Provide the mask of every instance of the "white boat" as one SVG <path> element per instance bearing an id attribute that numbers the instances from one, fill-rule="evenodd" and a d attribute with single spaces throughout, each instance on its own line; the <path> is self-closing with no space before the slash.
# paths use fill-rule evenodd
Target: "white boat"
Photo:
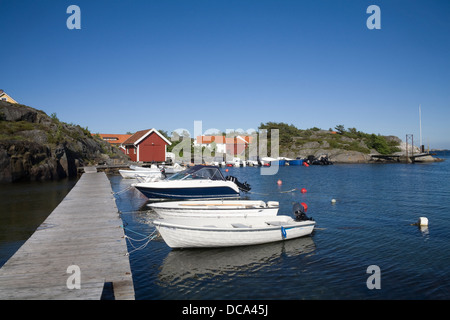
<path id="1" fill-rule="evenodd" d="M 139 171 L 155 171 L 157 169 L 159 170 L 157 166 L 155 165 L 151 165 L 151 167 L 143 167 L 134 165 L 130 165 L 130 169 L 132 170 Z"/>
<path id="2" fill-rule="evenodd" d="M 229 219 L 194 219 L 187 220 L 169 219 L 161 219 L 152 221 L 168 246 L 172 248 L 218 247 L 253 245 L 279 241 L 297 238 L 311 234 L 315 226 L 315 222 L 310 220 L 297 221 L 289 216 L 282 215 L 270 217 L 254 217 L 243 219 L 244 221 Z"/>
<path id="3" fill-rule="evenodd" d="M 123 178 L 130 179 L 139 179 L 142 181 L 147 181 L 145 180 L 154 181 L 160 180 L 163 177 L 159 168 L 153 165 L 149 168 L 147 168 L 136 166 L 131 165 L 130 170 L 126 169 L 123 169 L 119 170 L 119 172 Z"/>
<path id="4" fill-rule="evenodd" d="M 155 182 L 139 183 L 132 185 L 143 194 L 150 199 L 181 199 L 185 200 L 194 199 L 235 198 L 239 197 L 240 191 L 249 192 L 250 186 L 246 183 L 240 183 L 236 178 L 231 176 L 224 178 L 219 168 L 214 166 L 209 166 L 197 165 L 193 167 L 175 174 L 167 179 Z"/>
<path id="5" fill-rule="evenodd" d="M 239 167 L 246 166 L 246 162 L 241 159 L 237 157 L 233 157 L 233 159 L 229 160 L 226 161 L 226 165 L 230 165 L 235 167 Z"/>
<path id="6" fill-rule="evenodd" d="M 276 216 L 279 209 L 279 203 L 275 201 L 271 201 L 267 202 L 255 200 L 197 200 L 195 201 L 174 201 L 157 203 L 153 203 L 146 205 L 151 208 L 162 218 L 219 218 L 240 218 L 264 216 Z"/>
<path id="7" fill-rule="evenodd" d="M 173 174 L 182 171 L 183 171 L 187 168 L 181 166 L 180 164 L 176 163 L 172 166 L 163 166 L 162 168 L 166 174 Z"/>

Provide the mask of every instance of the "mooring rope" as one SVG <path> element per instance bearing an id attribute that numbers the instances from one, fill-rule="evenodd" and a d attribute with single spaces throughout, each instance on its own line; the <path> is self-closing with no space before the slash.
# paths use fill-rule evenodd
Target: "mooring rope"
<path id="1" fill-rule="evenodd" d="M 131 185 L 126 188 L 122 190 L 117 192 L 113 192 L 114 195 L 118 195 L 127 191 L 133 188 L 133 186 Z"/>
<path id="2" fill-rule="evenodd" d="M 295 188 L 290 190 L 284 191 L 278 191 L 278 193 L 289 193 L 294 192 L 298 190 L 299 189 Z M 264 195 L 272 195 L 269 193 L 259 193 L 251 191 L 247 192 L 251 194 Z"/>
<path id="3" fill-rule="evenodd" d="M 134 250 L 131 251 L 126 254 L 128 255 L 133 252 L 144 249 L 148 244 L 151 240 L 155 239 L 158 236 L 156 228 L 155 229 L 151 234 L 147 236 L 145 235 L 130 229 L 123 226 L 121 226 L 123 229 L 128 231 L 139 235 L 145 237 L 141 239 L 135 239 L 125 234 L 124 235 L 125 239 L 127 239 L 129 243 Z M 143 241 L 147 241 L 141 245 L 137 246 L 134 245 L 133 242 L 141 242 Z"/>

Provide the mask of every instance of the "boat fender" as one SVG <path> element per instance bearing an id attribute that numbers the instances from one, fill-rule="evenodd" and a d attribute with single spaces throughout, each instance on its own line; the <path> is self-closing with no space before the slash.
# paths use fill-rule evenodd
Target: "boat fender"
<path id="1" fill-rule="evenodd" d="M 282 226 L 281 227 L 281 231 L 283 240 L 284 238 L 285 240 L 287 236 L 285 228 Z"/>

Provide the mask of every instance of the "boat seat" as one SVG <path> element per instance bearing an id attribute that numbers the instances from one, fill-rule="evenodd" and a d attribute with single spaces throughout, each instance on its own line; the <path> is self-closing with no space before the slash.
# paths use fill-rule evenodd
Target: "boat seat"
<path id="1" fill-rule="evenodd" d="M 235 228 L 248 228 L 251 226 L 247 225 L 240 223 L 234 223 L 231 225 Z"/>
<path id="2" fill-rule="evenodd" d="M 283 224 L 283 222 L 279 221 L 267 221 L 266 223 L 267 225 L 278 226 L 282 226 Z"/>

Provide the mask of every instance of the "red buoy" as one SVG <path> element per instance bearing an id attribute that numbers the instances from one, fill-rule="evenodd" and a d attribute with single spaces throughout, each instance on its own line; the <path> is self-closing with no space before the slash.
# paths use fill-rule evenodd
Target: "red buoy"
<path id="1" fill-rule="evenodd" d="M 301 204 L 304 208 L 305 213 L 306 212 L 308 208 L 307 204 L 302 202 Z"/>
<path id="2" fill-rule="evenodd" d="M 282 185 L 282 180 L 279 179 L 277 182 L 278 185 Z"/>
<path id="3" fill-rule="evenodd" d="M 307 191 L 307 189 L 305 188 L 301 188 L 301 193 L 306 193 Z"/>

